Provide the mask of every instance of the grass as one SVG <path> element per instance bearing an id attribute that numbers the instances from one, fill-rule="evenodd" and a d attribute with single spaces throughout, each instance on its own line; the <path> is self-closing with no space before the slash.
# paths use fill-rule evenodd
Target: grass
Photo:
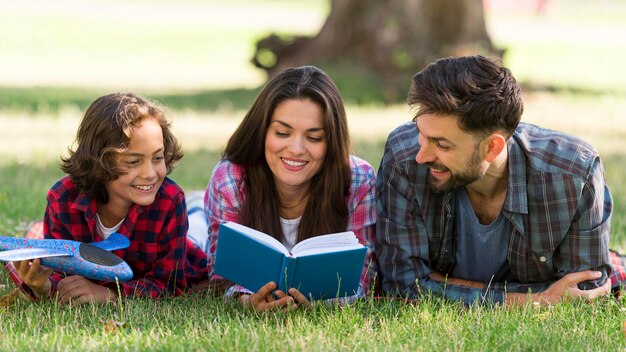
<path id="1" fill-rule="evenodd" d="M 93 1 L 97 9 L 66 0 L 50 5 L 32 1 L 0 3 L 0 104 L 0 235 L 19 235 L 30 221 L 43 218 L 46 191 L 62 174 L 58 167 L 59 158 L 72 143 L 82 112 L 93 99 L 106 92 L 132 90 L 163 103 L 186 154 L 171 176 L 186 190 L 203 189 L 225 143 L 259 90 L 264 77 L 248 63 L 254 39 L 273 31 L 315 33 L 327 9 L 324 1 L 305 0 L 296 2 L 281 0 L 189 1 Z M 54 302 L 22 303 L 0 309 L 0 351 L 47 350 L 425 350 L 623 350 L 626 306 L 622 299 L 605 299 L 591 303 L 573 302 L 540 309 L 531 306 L 515 309 L 465 307 L 431 298 L 412 304 L 381 300 L 366 300 L 347 307 L 316 306 L 312 310 L 278 313 L 254 314 L 206 293 L 156 301 L 137 299 L 102 306 L 58 307 Z M 523 120 L 581 136 L 596 146 L 602 156 L 615 207 L 612 222 L 611 247 L 626 252 L 626 180 L 623 176 L 626 109 L 626 76 L 619 69 L 626 58 L 624 15 L 626 6 L 617 0 L 602 0 L 602 6 L 579 0 L 552 1 L 548 12 L 540 17 L 522 13 L 493 12 L 488 18 L 491 33 L 496 43 L 508 49 L 504 60 L 524 86 L 526 106 Z M 354 79 L 349 69 L 332 73 L 346 99 L 354 152 L 378 168 L 386 135 L 397 125 L 411 118 L 408 108 L 402 104 L 383 106 L 372 84 Z M 7 276 L 0 269 L 0 296 L 14 289 Z M 122 327 L 111 327 L 108 321 L 123 323 Z"/>
<path id="2" fill-rule="evenodd" d="M 432 299 L 425 300 L 416 305 L 389 301 L 364 301 L 342 308 L 319 305 L 310 310 L 282 314 L 273 312 L 258 314 L 245 311 L 239 307 L 208 296 L 198 295 L 160 301 L 136 300 L 122 302 L 122 307 L 113 305 L 103 306 L 58 307 L 49 302 L 35 305 L 18 304 L 2 314 L 3 322 L 0 332 L 4 344 L 14 350 L 158 350 L 177 351 L 200 350 L 222 351 L 241 350 L 305 350 L 310 351 L 347 350 L 409 350 L 413 351 L 448 350 L 614 350 L 621 340 L 621 327 L 624 314 L 622 303 L 613 300 L 586 304 L 559 305 L 543 309 L 530 307 L 508 310 L 478 307 L 466 308 Z M 123 326 L 111 329 L 108 321 L 120 322 Z"/>

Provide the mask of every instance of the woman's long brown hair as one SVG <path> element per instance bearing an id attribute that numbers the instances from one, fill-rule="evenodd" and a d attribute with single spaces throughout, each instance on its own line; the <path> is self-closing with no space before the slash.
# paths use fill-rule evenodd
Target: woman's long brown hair
<path id="1" fill-rule="evenodd" d="M 324 162 L 320 170 L 311 180 L 308 201 L 298 229 L 298 241 L 323 234 L 345 231 L 347 226 L 348 212 L 346 202 L 351 180 L 351 174 L 349 162 L 350 142 L 345 111 L 340 93 L 330 77 L 317 67 L 306 66 L 285 70 L 270 80 L 263 89 L 228 142 L 222 157 L 245 168 L 245 181 L 248 187 L 239 220 L 243 224 L 269 234 L 281 241 L 283 236 L 279 214 L 279 202 L 273 175 L 265 159 L 265 137 L 275 108 L 283 101 L 294 99 L 309 99 L 322 107 L 324 127 L 328 145 Z"/>

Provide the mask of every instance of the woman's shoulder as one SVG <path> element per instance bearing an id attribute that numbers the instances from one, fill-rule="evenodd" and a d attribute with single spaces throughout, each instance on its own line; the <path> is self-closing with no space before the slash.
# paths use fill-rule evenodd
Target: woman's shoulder
<path id="1" fill-rule="evenodd" d="M 226 186 L 232 187 L 234 185 L 239 185 L 243 182 L 245 170 L 243 166 L 231 162 L 231 161 L 225 159 L 221 159 L 218 163 L 213 170 L 209 184 L 211 188 L 212 187 L 220 188 Z"/>
<path id="2" fill-rule="evenodd" d="M 354 155 L 350 155 L 350 165 L 352 177 L 353 180 L 356 179 L 364 180 L 375 179 L 376 176 L 374 167 L 370 163 L 365 160 L 358 157 Z"/>

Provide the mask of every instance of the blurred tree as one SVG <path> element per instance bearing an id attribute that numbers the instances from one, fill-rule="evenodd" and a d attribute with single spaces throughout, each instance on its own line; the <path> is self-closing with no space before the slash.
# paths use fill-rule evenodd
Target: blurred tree
<path id="1" fill-rule="evenodd" d="M 483 0 L 331 0 L 330 13 L 318 34 L 313 37 L 282 37 L 274 33 L 257 42 L 253 63 L 271 76 L 286 68 L 308 64 L 317 65 L 334 74 L 326 68 L 338 64 L 351 71 L 373 75 L 383 90 L 384 100 L 397 100 L 405 96 L 411 76 L 436 58 L 454 55 L 482 54 L 501 57 L 504 51 L 495 48 L 487 32 L 484 15 Z"/>

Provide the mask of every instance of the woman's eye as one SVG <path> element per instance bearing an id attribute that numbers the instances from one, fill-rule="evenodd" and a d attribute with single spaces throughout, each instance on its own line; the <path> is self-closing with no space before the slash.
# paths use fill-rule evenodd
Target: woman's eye
<path id="1" fill-rule="evenodd" d="M 320 142 L 324 139 L 322 137 L 318 137 L 310 136 L 308 137 L 309 141 L 313 142 L 315 143 Z"/>
<path id="2" fill-rule="evenodd" d="M 277 131 L 275 132 L 276 136 L 281 137 L 287 137 L 289 134 L 285 132 Z"/>
<path id="3" fill-rule="evenodd" d="M 130 166 L 133 166 L 139 164 L 139 160 L 129 160 L 125 162 L 127 163 L 126 164 Z"/>

